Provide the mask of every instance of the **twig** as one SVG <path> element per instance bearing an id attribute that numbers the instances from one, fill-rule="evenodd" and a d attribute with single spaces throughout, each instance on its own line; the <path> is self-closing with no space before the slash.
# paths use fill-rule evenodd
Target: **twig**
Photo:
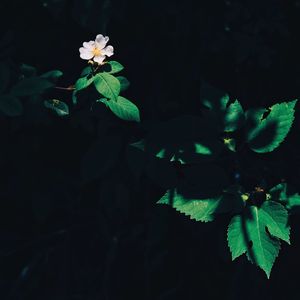
<path id="1" fill-rule="evenodd" d="M 71 91 L 75 90 L 75 87 L 73 86 L 65 87 L 61 87 L 58 86 L 54 87 L 55 89 L 66 90 Z"/>

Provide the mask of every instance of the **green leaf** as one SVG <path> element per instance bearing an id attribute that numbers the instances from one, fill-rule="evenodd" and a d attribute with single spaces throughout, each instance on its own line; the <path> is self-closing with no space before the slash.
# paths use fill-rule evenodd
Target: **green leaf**
<path id="1" fill-rule="evenodd" d="M 271 196 L 271 200 L 278 201 L 285 205 L 288 210 L 292 212 L 290 213 L 299 212 L 300 210 L 300 197 L 299 193 L 295 192 L 295 189 L 292 189 L 290 185 L 289 186 L 285 183 L 281 183 L 272 188 L 269 192 Z"/>
<path id="2" fill-rule="evenodd" d="M 53 82 L 56 82 L 58 78 L 61 78 L 59 77 L 63 76 L 63 72 L 62 72 L 59 70 L 53 70 L 48 72 L 47 72 L 41 75 L 40 78 L 44 78 L 49 80 Z"/>
<path id="3" fill-rule="evenodd" d="M 223 147 L 222 143 L 218 140 L 214 139 L 204 139 L 203 141 L 199 141 L 192 143 L 193 142 L 187 143 L 182 143 L 182 147 L 178 148 L 177 150 L 176 157 L 183 163 L 198 163 L 211 161 L 218 157 L 218 156 L 222 151 Z"/>
<path id="4" fill-rule="evenodd" d="M 235 139 L 231 138 L 225 138 L 224 141 L 224 145 L 231 151 L 236 152 L 236 143 Z"/>
<path id="5" fill-rule="evenodd" d="M 288 214 L 285 208 L 279 203 L 272 201 L 265 201 L 261 207 L 250 206 L 247 211 L 247 215 L 238 215 L 232 218 L 231 222 L 228 228 L 228 233 L 227 237 L 229 247 L 231 251 L 233 260 L 239 256 L 246 252 L 249 260 L 264 270 L 269 279 L 271 270 L 280 249 L 280 238 L 288 243 L 289 243 L 290 228 L 287 224 L 288 222 Z"/>
<path id="6" fill-rule="evenodd" d="M 218 131 L 216 130 L 215 123 L 209 120 L 198 117 L 186 115 L 168 121 L 155 124 L 150 130 L 146 142 L 146 151 L 153 155 L 171 160 L 177 159 L 182 163 L 199 163 L 211 161 L 217 158 L 224 148 L 224 146 L 220 140 Z"/>
<path id="7" fill-rule="evenodd" d="M 86 88 L 93 82 L 94 78 L 93 77 L 89 78 L 87 77 L 84 77 L 80 78 L 76 81 L 75 86 L 76 91 L 79 91 Z"/>
<path id="8" fill-rule="evenodd" d="M 236 101 L 230 104 L 226 110 L 224 120 L 224 131 L 231 132 L 232 132 L 240 128 L 244 121 L 244 112 L 242 107 L 240 103 L 236 100 Z"/>
<path id="9" fill-rule="evenodd" d="M 92 70 L 91 66 L 86 66 L 88 67 L 85 67 L 82 71 L 80 76 L 86 76 L 92 73 L 93 69 Z"/>
<path id="10" fill-rule="evenodd" d="M 230 223 L 228 227 L 227 234 L 228 245 L 230 249 L 232 256 L 232 260 L 233 260 L 245 253 L 246 253 L 247 249 L 247 243 L 243 233 L 243 222 L 242 217 L 241 215 L 237 215 L 232 218 Z"/>
<path id="11" fill-rule="evenodd" d="M 21 115 L 23 111 L 23 106 L 20 100 L 16 97 L 12 95 L 0 95 L 0 110 L 5 114 L 12 117 Z"/>
<path id="12" fill-rule="evenodd" d="M 252 108 L 245 112 L 247 122 L 247 126 L 249 129 L 249 130 L 253 129 L 252 127 L 258 126 L 258 125 L 261 121 L 265 112 L 267 112 L 268 111 L 264 108 Z"/>
<path id="13" fill-rule="evenodd" d="M 176 189 L 172 189 L 167 191 L 165 195 L 156 203 L 161 204 L 166 204 L 170 205 L 178 211 L 184 214 L 197 221 L 208 222 L 214 220 L 214 216 L 220 204 L 221 197 L 217 197 L 209 199 L 187 199 L 182 195 L 178 193 Z"/>
<path id="14" fill-rule="evenodd" d="M 260 211 L 260 215 L 266 224 L 271 235 L 281 239 L 285 241 L 289 244 L 290 244 L 290 238 L 289 240 L 290 232 L 290 228 L 288 225 L 288 213 L 286 209 L 279 203 L 272 201 L 267 201 L 261 206 Z"/>
<path id="15" fill-rule="evenodd" d="M 117 98 L 120 92 L 121 85 L 118 79 L 112 75 L 107 73 L 98 73 L 94 78 L 94 84 L 98 92 L 108 99 L 113 99 L 111 100 L 117 101 Z"/>
<path id="16" fill-rule="evenodd" d="M 37 75 L 36 68 L 32 66 L 26 64 L 22 64 L 20 67 L 20 70 L 22 74 L 26 77 L 32 77 Z"/>
<path id="17" fill-rule="evenodd" d="M 281 183 L 273 187 L 269 190 L 269 194 L 270 193 L 272 197 L 272 201 L 273 199 L 277 200 L 281 200 L 280 201 L 284 199 L 284 202 L 286 198 L 286 194 L 287 184 L 285 183 Z"/>
<path id="18" fill-rule="evenodd" d="M 37 77 L 31 77 L 29 78 L 25 78 L 20 81 L 12 88 L 11 93 L 15 96 L 28 96 L 43 93 L 45 90 L 50 88 L 54 86 L 54 84 L 48 80 L 43 78 Z"/>
<path id="19" fill-rule="evenodd" d="M 75 106 L 76 105 L 78 101 L 77 100 L 77 92 L 75 89 L 72 93 L 72 102 Z"/>
<path id="20" fill-rule="evenodd" d="M 111 67 L 109 68 L 111 68 L 108 73 L 113 74 L 117 73 L 123 70 L 124 69 L 123 65 L 116 61 L 110 61 L 106 63 Z"/>
<path id="21" fill-rule="evenodd" d="M 243 109 L 241 105 L 237 99 L 234 103 L 230 103 L 229 95 L 205 83 L 201 87 L 201 100 L 203 105 L 209 108 L 209 112 L 206 112 L 207 117 L 214 119 L 220 130 L 228 132 L 232 132 L 237 130 L 243 125 L 245 117 Z"/>
<path id="22" fill-rule="evenodd" d="M 44 103 L 45 107 L 50 109 L 54 111 L 57 115 L 61 117 L 69 115 L 69 108 L 67 104 L 59 100 L 55 99 L 50 99 L 52 100 L 45 100 Z"/>
<path id="23" fill-rule="evenodd" d="M 203 105 L 212 110 L 217 112 L 218 111 L 224 111 L 226 108 L 229 101 L 229 96 L 225 93 L 222 91 L 217 89 L 206 83 L 203 83 L 201 87 L 201 101 Z"/>
<path id="24" fill-rule="evenodd" d="M 211 151 L 210 147 L 203 145 L 205 144 L 198 143 L 193 144 L 195 145 L 195 153 L 203 155 L 211 155 L 212 153 L 212 149 Z"/>
<path id="25" fill-rule="evenodd" d="M 189 189 L 184 185 L 180 184 L 177 188 L 169 189 L 166 193 L 157 203 L 160 204 L 166 204 L 170 205 L 178 211 L 184 214 L 197 221 L 201 221 L 205 222 L 212 221 L 217 214 L 229 213 L 237 213 L 241 212 L 244 207 L 244 203 L 241 197 L 240 188 L 235 186 L 232 186 L 215 196 L 212 196 L 207 198 L 203 198 L 200 194 L 190 193 Z"/>
<path id="26" fill-rule="evenodd" d="M 133 121 L 140 122 L 140 119 L 139 110 L 136 105 L 131 102 L 127 99 L 121 96 L 118 96 L 117 101 L 117 102 L 110 100 L 105 99 L 101 99 L 101 102 L 105 103 L 116 116 L 123 120 L 128 121 Z"/>
<path id="27" fill-rule="evenodd" d="M 294 108 L 296 104 L 297 100 L 293 100 L 295 101 L 285 102 L 278 104 L 273 105 L 270 109 L 270 112 L 266 118 L 263 118 L 263 110 L 252 111 L 249 113 L 247 113 L 247 121 L 252 123 L 250 127 L 248 126 L 247 138 L 250 148 L 254 151 L 258 153 L 264 153 L 273 151 L 276 148 L 283 142 L 289 131 L 292 125 L 294 118 Z"/>
<path id="28" fill-rule="evenodd" d="M 145 140 L 143 139 L 134 143 L 129 144 L 130 147 L 133 147 L 138 149 L 142 151 L 145 151 Z"/>
<path id="29" fill-rule="evenodd" d="M 294 194 L 288 197 L 286 207 L 293 212 L 297 210 L 298 212 L 300 209 L 300 195 L 297 193 Z"/>
<path id="30" fill-rule="evenodd" d="M 120 89 L 122 91 L 126 90 L 130 86 L 130 82 L 128 81 L 126 77 L 122 76 L 118 76 L 116 77 L 119 81 L 121 86 Z"/>

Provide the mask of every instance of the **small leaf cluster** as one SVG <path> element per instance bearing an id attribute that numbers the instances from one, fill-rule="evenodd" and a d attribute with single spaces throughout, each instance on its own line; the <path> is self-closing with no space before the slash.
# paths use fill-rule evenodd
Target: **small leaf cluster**
<path id="1" fill-rule="evenodd" d="M 86 91 L 92 95 L 92 103 L 89 103 L 91 111 L 97 105 L 104 105 L 115 115 L 122 120 L 140 122 L 140 115 L 139 110 L 135 104 L 119 94 L 128 88 L 130 84 L 126 77 L 122 76 L 114 76 L 125 68 L 117 61 L 110 61 L 102 65 L 92 65 L 85 68 L 82 72 L 80 77 L 75 84 L 66 88 L 56 86 L 57 81 L 62 77 L 63 73 L 59 70 L 55 70 L 39 75 L 34 67 L 25 64 L 21 65 L 18 72 L 13 72 L 15 67 L 6 62 L 1 62 L 0 69 L 0 112 L 7 116 L 13 117 L 22 115 L 26 105 L 30 111 L 32 104 L 37 105 L 43 103 L 45 108 L 52 111 L 56 115 L 60 117 L 67 117 L 73 111 L 81 100 L 82 93 Z M 50 98 L 46 94 L 53 89 L 59 89 L 69 91 L 73 91 L 72 96 L 72 101 L 61 101 L 60 97 Z M 96 94 L 91 93 L 92 86 Z"/>
<path id="2" fill-rule="evenodd" d="M 114 76 L 125 68 L 117 61 L 107 61 L 104 65 L 88 66 L 82 71 L 81 76 L 75 83 L 75 89 L 72 96 L 73 104 L 78 104 L 78 95 L 84 90 L 93 86 L 98 93 L 94 102 L 94 103 L 99 104 L 103 103 L 107 107 L 119 118 L 126 121 L 133 121 L 140 122 L 140 115 L 139 110 L 135 104 L 126 98 L 120 95 L 120 93 L 129 87 L 129 81 L 123 76 Z"/>
<path id="3" fill-rule="evenodd" d="M 62 71 L 55 70 L 39 75 L 34 67 L 24 64 L 20 66 L 19 70 L 15 70 L 15 66 L 11 63 L 7 61 L 3 61 L 0 66 L 0 110 L 4 115 L 12 117 L 22 115 L 24 110 L 24 104 L 30 102 L 34 103 L 39 102 L 39 96 L 55 86 L 55 81 L 63 75 Z"/>

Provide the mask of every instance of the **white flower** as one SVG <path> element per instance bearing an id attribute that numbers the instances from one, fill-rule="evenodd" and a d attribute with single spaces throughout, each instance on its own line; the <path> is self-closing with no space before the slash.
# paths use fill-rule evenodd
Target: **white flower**
<path id="1" fill-rule="evenodd" d="M 81 58 L 85 60 L 89 60 L 93 59 L 95 63 L 102 64 L 106 57 L 106 56 L 110 57 L 114 54 L 113 52 L 114 50 L 112 46 L 106 46 L 107 42 L 109 41 L 109 37 L 107 36 L 104 37 L 102 34 L 98 34 L 96 37 L 95 41 L 84 42 L 82 47 L 79 49 L 80 55 Z"/>

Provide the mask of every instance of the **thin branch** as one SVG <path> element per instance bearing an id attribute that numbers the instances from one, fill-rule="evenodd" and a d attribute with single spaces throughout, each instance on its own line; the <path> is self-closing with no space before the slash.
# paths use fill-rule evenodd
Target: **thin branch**
<path id="1" fill-rule="evenodd" d="M 58 86 L 54 87 L 55 89 L 66 90 L 71 91 L 75 90 L 75 87 L 73 86 L 65 87 L 61 87 Z"/>

